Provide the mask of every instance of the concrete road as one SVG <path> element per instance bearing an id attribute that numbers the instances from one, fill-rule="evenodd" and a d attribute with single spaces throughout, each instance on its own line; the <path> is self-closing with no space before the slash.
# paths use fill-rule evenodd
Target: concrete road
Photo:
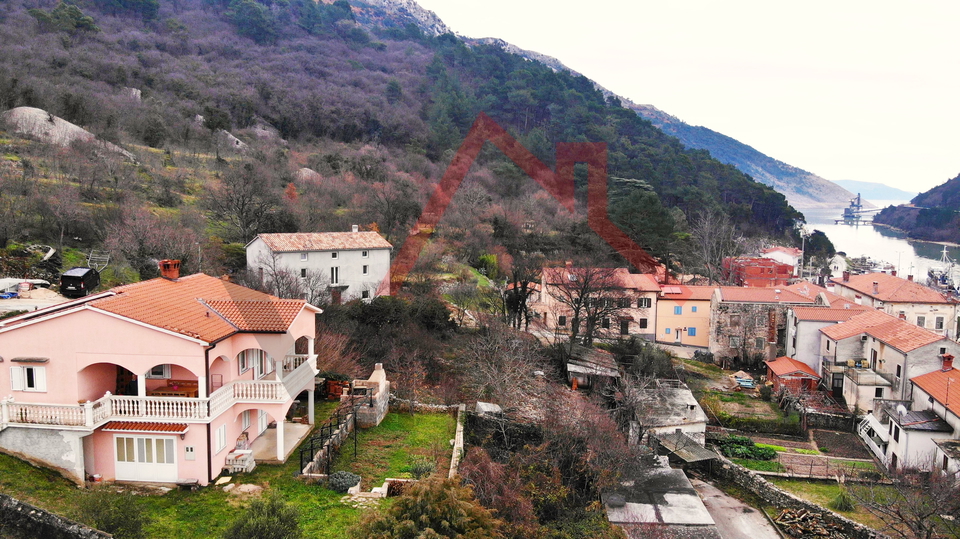
<path id="1" fill-rule="evenodd" d="M 707 510 L 714 520 L 723 539 L 782 539 L 781 535 L 760 510 L 749 506 L 740 500 L 728 495 L 719 489 L 710 484 L 695 478 L 691 478 L 692 484 L 700 495 Z"/>

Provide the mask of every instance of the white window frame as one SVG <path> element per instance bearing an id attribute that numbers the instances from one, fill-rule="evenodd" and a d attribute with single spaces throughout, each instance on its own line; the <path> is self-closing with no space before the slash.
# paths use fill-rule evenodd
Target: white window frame
<path id="1" fill-rule="evenodd" d="M 219 426 L 215 433 L 215 454 L 217 454 L 223 450 L 226 446 L 226 424 Z"/>
<path id="2" fill-rule="evenodd" d="M 330 267 L 330 285 L 339 285 L 339 267 Z"/>
<path id="3" fill-rule="evenodd" d="M 369 265 L 362 265 L 362 275 L 366 276 L 369 275 Z"/>
<path id="4" fill-rule="evenodd" d="M 370 294 L 369 290 L 362 290 L 361 293 L 361 299 L 368 299 L 370 298 Z"/>
<path id="5" fill-rule="evenodd" d="M 331 258 L 334 259 L 339 259 L 338 252 L 334 251 L 335 252 L 331 252 Z"/>
<path id="6" fill-rule="evenodd" d="M 10 371 L 11 377 L 11 388 L 13 391 L 36 392 L 47 392 L 46 384 L 45 367 L 41 366 L 12 366 Z M 33 373 L 28 376 L 28 372 Z"/>
<path id="7" fill-rule="evenodd" d="M 145 373 L 145 378 L 150 379 L 171 379 L 171 364 L 161 364 L 153 367 Z"/>
<path id="8" fill-rule="evenodd" d="M 301 252 L 300 255 L 300 260 L 303 261 L 307 261 L 309 253 L 307 252 Z"/>
<path id="9" fill-rule="evenodd" d="M 241 417 L 242 427 L 241 431 L 247 431 L 251 424 L 250 410 L 246 410 L 242 412 Z"/>
<path id="10" fill-rule="evenodd" d="M 306 278 L 307 276 L 307 269 L 305 268 L 301 268 L 300 273 L 300 278 Z"/>
<path id="11" fill-rule="evenodd" d="M 361 257 L 364 258 L 369 258 L 369 251 L 367 250 L 362 250 L 361 253 Z"/>

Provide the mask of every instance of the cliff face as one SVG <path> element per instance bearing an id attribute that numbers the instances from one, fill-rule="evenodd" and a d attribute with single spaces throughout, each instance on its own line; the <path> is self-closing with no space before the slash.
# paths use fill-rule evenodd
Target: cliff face
<path id="1" fill-rule="evenodd" d="M 452 32 L 442 20 L 432 11 L 423 8 L 413 0 L 355 0 L 351 3 L 354 7 L 354 13 L 358 23 L 368 26 L 374 25 L 384 27 L 402 27 L 409 23 L 414 24 L 429 36 L 437 36 Z"/>

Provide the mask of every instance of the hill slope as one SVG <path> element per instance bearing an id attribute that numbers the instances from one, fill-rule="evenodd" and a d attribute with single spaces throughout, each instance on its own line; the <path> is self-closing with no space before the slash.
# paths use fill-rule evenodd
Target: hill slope
<path id="1" fill-rule="evenodd" d="M 924 193 L 918 195 L 912 199 L 912 206 L 889 206 L 874 217 L 874 222 L 898 228 L 907 232 L 910 237 L 930 241 L 944 241 L 960 243 L 960 192 L 960 174 L 958 176 Z"/>
<path id="2" fill-rule="evenodd" d="M 854 193 L 860 193 L 862 197 L 871 200 L 909 200 L 916 196 L 916 192 L 906 191 L 875 182 L 866 182 L 850 180 L 836 180 L 833 182 Z"/>

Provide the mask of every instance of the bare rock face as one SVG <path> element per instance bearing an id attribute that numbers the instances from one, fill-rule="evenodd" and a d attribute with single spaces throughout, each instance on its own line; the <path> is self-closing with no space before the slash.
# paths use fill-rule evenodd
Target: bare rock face
<path id="1" fill-rule="evenodd" d="M 354 8 L 357 19 L 361 24 L 369 25 L 378 22 L 382 24 L 384 19 L 390 19 L 392 23 L 401 27 L 405 22 L 414 22 L 426 35 L 437 36 L 452 32 L 434 12 L 421 7 L 415 0 L 365 0 L 365 3 L 374 9 Z"/>
<path id="2" fill-rule="evenodd" d="M 83 142 L 93 142 L 108 151 L 122 155 L 131 161 L 135 161 L 134 155 L 111 143 L 97 139 L 95 135 L 78 126 L 41 109 L 30 107 L 18 107 L 4 112 L 0 117 L 8 128 L 19 135 L 31 137 L 46 143 L 66 147 L 78 141 Z"/>
<path id="3" fill-rule="evenodd" d="M 295 172 L 294 176 L 297 181 L 317 181 L 322 180 L 322 176 L 317 172 L 309 168 L 304 167 L 300 169 Z"/>

